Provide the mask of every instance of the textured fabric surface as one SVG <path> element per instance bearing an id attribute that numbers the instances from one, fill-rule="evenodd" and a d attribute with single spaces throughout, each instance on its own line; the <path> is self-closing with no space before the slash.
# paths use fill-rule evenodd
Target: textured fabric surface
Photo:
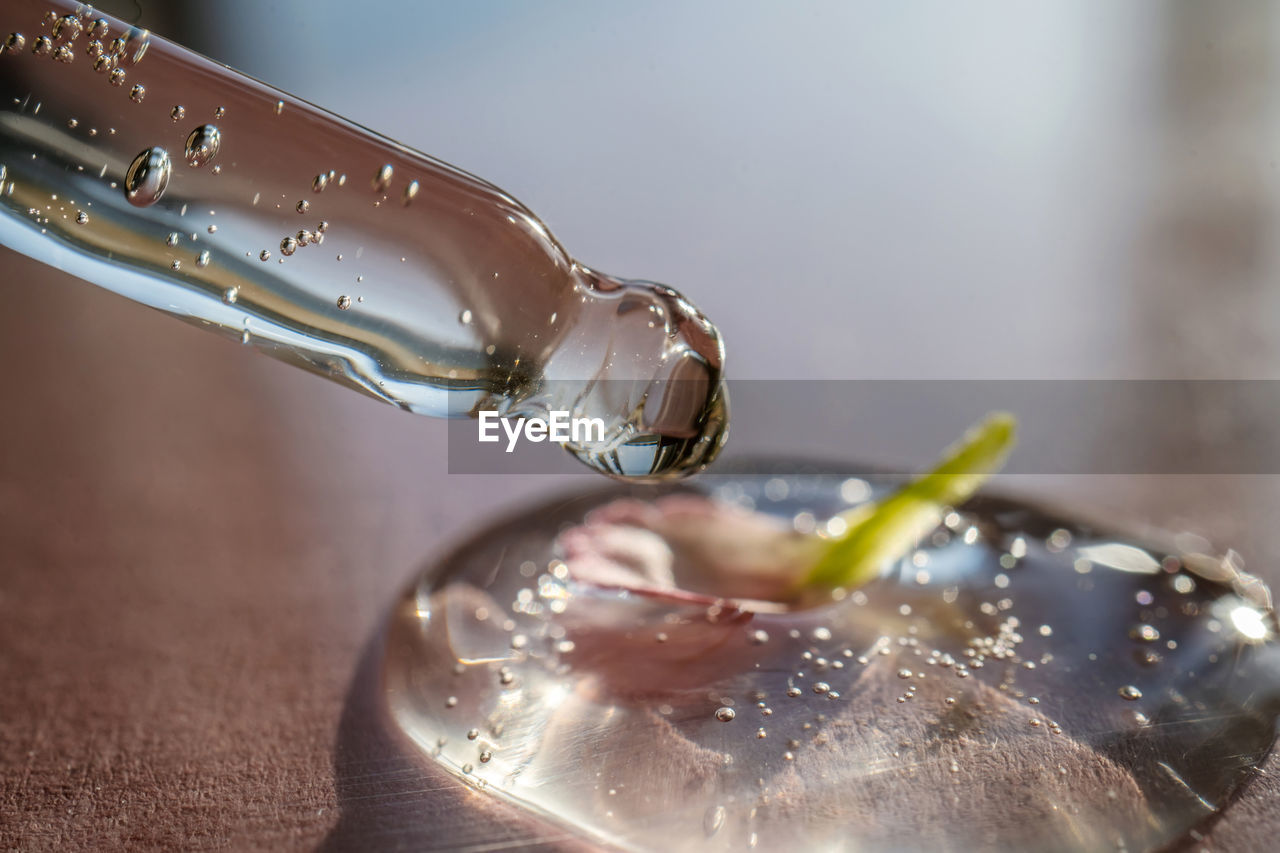
<path id="1" fill-rule="evenodd" d="M 373 666 L 356 685 L 357 669 L 386 609 L 428 555 L 440 549 L 483 498 L 483 483 L 450 483 L 443 472 L 442 434 L 423 418 L 412 418 L 0 250 L 0 280 L 7 304 L 0 326 L 0 643 L 0 848 L 287 849 L 338 843 L 498 849 L 530 833 L 385 738 L 374 704 Z"/>

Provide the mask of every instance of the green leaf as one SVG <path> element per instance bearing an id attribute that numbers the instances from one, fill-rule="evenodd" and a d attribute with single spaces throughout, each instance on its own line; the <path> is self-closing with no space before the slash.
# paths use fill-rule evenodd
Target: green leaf
<path id="1" fill-rule="evenodd" d="M 1008 413 L 993 413 L 967 431 L 960 441 L 947 450 L 938 465 L 880 501 L 861 505 L 841 515 L 848 527 L 841 536 L 826 543 L 817 563 L 802 582 L 801 589 L 849 587 L 858 586 L 878 575 L 885 565 L 903 555 L 939 524 L 944 511 L 965 501 L 1001 466 L 1015 443 L 1016 419 Z"/>

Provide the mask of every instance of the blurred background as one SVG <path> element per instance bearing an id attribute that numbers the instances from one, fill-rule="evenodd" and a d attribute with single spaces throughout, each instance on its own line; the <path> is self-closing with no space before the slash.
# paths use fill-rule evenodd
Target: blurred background
<path id="1" fill-rule="evenodd" d="M 720 326 L 736 379 L 1274 379 L 1280 376 L 1280 169 L 1280 10 L 1270 3 L 1102 2 L 597 4 L 588 2 L 139 2 L 99 3 L 99 7 L 495 183 L 530 205 L 576 258 L 614 274 L 660 280 L 681 289 Z M 379 620 L 417 570 L 496 515 L 584 480 L 448 475 L 442 424 L 399 413 L 0 249 L 0 354 L 10 369 L 0 373 L 0 675 L 9 686 L 0 702 L 0 836 L 58 843 L 260 847 L 412 840 L 428 816 L 481 806 L 450 783 L 355 737 Z M 1197 532 L 1243 553 L 1248 567 L 1275 581 L 1276 476 L 1005 477 L 1004 487 L 1096 517 Z M 1229 849 L 1276 832 L 1276 787 L 1255 784 L 1210 839 Z M 517 818 L 498 812 L 490 821 L 447 824 L 455 845 L 529 842 Z M 780 450 L 792 412 L 780 411 L 734 454 Z M 856 440 L 837 435 L 806 453 L 862 459 Z"/>

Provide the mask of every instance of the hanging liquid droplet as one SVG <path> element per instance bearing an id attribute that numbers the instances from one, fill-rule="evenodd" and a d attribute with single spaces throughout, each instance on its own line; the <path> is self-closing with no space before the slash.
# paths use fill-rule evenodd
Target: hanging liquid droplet
<path id="1" fill-rule="evenodd" d="M 343 295 L 339 296 L 336 303 L 338 308 L 342 310 L 350 309 L 352 301 L 349 295 Z"/>
<path id="2" fill-rule="evenodd" d="M 701 470 L 722 444 L 727 412 L 720 379 L 723 353 L 718 333 L 692 305 L 669 288 L 611 278 L 574 263 L 531 213 L 507 194 L 435 160 L 341 122 L 301 101 L 285 107 L 277 92 L 105 16 L 109 25 L 74 43 L 77 62 L 91 62 L 102 80 L 82 69 L 93 92 L 52 110 L 69 76 L 58 72 L 29 74 L 25 60 L 7 54 L 0 66 L 0 87 L 21 97 L 0 99 L 0 138 L 9 172 L 0 191 L 9 195 L 25 185 L 47 187 L 77 201 L 51 216 L 41 211 L 32 241 L 15 248 L 60 266 L 68 242 L 77 265 L 96 283 L 214 327 L 227 325 L 223 291 L 251 276 L 259 298 L 239 307 L 263 326 L 253 336 L 290 342 L 271 352 L 351 387 L 377 388 L 382 399 L 422 415 L 443 416 L 471 410 L 478 394 L 601 418 L 606 438 L 570 447 L 570 453 L 599 472 L 658 479 Z M 296 208 L 308 174 L 314 191 L 335 190 L 322 200 L 332 234 L 350 243 L 299 263 L 280 246 L 287 233 L 266 219 L 277 205 Z M 209 229 L 206 200 L 217 199 L 222 228 L 213 251 L 227 262 L 200 267 L 201 246 L 164 246 L 166 232 Z M 223 110 L 237 118 L 236 165 L 199 139 L 186 146 L 193 130 Z M 86 241 L 87 226 L 67 241 L 81 207 L 98 227 L 110 222 L 119 239 Z M 337 308 L 332 264 L 344 257 L 339 279 L 359 285 L 346 309 Z M 391 199 L 341 189 L 350 175 L 375 182 Z M 327 226 L 308 221 L 294 251 L 323 242 Z M 30 221 L 33 198 L 3 215 Z M 302 185 L 278 164 L 305 163 Z M 464 335 L 453 321 L 465 309 L 473 315 Z M 192 275 L 170 276 L 176 254 Z M 399 297 L 412 291 L 431 297 L 409 305 Z M 264 258 L 250 273 L 236 257 Z M 453 305 L 443 325 L 432 305 Z M 165 158 L 176 143 L 178 176 Z M 28 32 L 21 49 L 29 55 L 37 33 Z M 374 222 L 370 217 L 370 201 L 383 205 Z M 64 129 L 72 114 L 78 121 L 74 134 Z M 140 156 L 140 140 L 157 145 Z M 625 387 L 642 391 L 613 394 L 608 389 Z M 694 393 L 668 392 L 680 384 Z"/>
<path id="3" fill-rule="evenodd" d="M 124 183 L 124 192 L 129 203 L 137 207 L 146 207 L 154 204 L 162 198 L 169 182 L 172 166 L 168 151 L 156 145 L 139 153 L 127 170 Z"/>
<path id="4" fill-rule="evenodd" d="M 196 168 L 202 167 L 208 163 L 217 155 L 220 148 L 221 138 L 219 129 L 211 124 L 205 124 L 196 128 L 188 135 L 185 146 L 185 159 L 189 166 Z"/>

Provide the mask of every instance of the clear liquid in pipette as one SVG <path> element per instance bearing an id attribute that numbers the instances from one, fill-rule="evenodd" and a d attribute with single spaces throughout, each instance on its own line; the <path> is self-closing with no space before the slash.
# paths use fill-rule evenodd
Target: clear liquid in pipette
<path id="1" fill-rule="evenodd" d="M 413 412 L 437 416 L 467 415 L 481 408 L 534 416 L 557 408 L 606 421 L 605 442 L 569 446 L 580 459 L 606 473 L 657 478 L 699 471 L 715 456 L 727 431 L 727 407 L 722 385 L 723 346 L 715 327 L 681 295 L 664 286 L 608 278 L 574 261 L 527 208 L 490 184 L 369 132 L 147 33 L 73 4 L 22 1 L 5 6 L 0 34 L 0 243 L 129 297 L 224 334 Z"/>

